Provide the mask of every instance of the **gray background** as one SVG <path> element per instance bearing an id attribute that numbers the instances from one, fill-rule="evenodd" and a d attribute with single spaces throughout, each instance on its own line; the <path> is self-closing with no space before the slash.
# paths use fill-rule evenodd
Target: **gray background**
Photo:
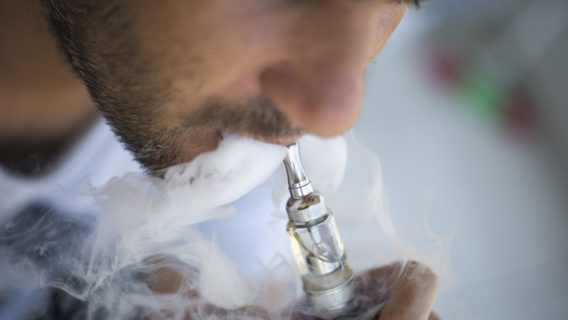
<path id="1" fill-rule="evenodd" d="M 568 1 L 532 1 L 436 0 L 425 4 L 422 10 L 408 13 L 390 42 L 371 67 L 367 75 L 365 109 L 355 131 L 360 140 L 380 157 L 390 210 L 397 224 L 412 224 L 422 213 L 427 215 L 433 231 L 449 241 L 451 273 L 442 275 L 443 284 L 436 309 L 443 319 L 568 319 L 568 174 L 568 109 L 565 105 L 568 100 Z M 466 69 L 484 71 L 497 79 L 497 87 L 504 92 L 520 83 L 523 92 L 532 98 L 528 129 L 511 129 L 502 118 L 479 113 L 460 81 L 443 85 L 432 74 L 432 62 L 440 51 L 454 53 Z"/>

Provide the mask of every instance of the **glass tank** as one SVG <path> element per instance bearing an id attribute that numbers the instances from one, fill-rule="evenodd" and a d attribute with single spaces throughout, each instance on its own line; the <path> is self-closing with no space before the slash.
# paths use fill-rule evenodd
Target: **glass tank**
<path id="1" fill-rule="evenodd" d="M 300 224 L 289 221 L 287 228 L 298 268 L 304 283 L 304 289 L 311 291 L 320 291 L 330 289 L 342 284 L 346 279 L 351 277 L 352 272 L 347 264 L 343 244 L 340 238 L 334 218 L 331 212 L 329 211 L 318 219 L 304 224 Z"/>

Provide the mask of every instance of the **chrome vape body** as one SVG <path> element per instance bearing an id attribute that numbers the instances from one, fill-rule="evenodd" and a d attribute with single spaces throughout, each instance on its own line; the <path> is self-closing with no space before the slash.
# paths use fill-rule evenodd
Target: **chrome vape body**
<path id="1" fill-rule="evenodd" d="M 289 220 L 287 228 L 298 268 L 309 307 L 319 315 L 325 318 L 333 318 L 343 314 L 351 309 L 354 296 L 354 277 L 353 272 L 348 264 L 344 247 L 337 228 L 334 216 L 325 203 L 324 197 L 313 189 L 302 165 L 297 144 L 288 146 L 287 155 L 284 161 L 288 177 L 290 197 L 286 205 L 286 209 Z"/>

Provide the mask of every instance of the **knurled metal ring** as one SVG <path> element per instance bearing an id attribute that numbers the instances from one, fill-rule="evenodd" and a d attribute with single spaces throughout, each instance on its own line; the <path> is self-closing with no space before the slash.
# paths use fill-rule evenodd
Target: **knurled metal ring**
<path id="1" fill-rule="evenodd" d="M 295 208 L 288 211 L 288 216 L 290 220 L 294 222 L 303 224 L 311 221 L 320 218 L 326 214 L 328 210 L 324 202 L 322 201 L 308 206 L 304 208 Z"/>
<path id="2" fill-rule="evenodd" d="M 306 292 L 309 301 L 315 309 L 333 312 L 333 310 L 340 309 L 349 303 L 354 297 L 355 292 L 355 288 L 352 278 L 343 285 L 337 288 L 332 289 L 323 291 L 314 291 Z"/>

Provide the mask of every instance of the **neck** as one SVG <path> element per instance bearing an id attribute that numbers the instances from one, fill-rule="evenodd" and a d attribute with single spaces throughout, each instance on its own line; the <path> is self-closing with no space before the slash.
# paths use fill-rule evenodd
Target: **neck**
<path id="1" fill-rule="evenodd" d="M 0 155 L 14 152 L 15 149 L 24 150 L 28 153 L 34 153 L 33 149 L 43 149 L 49 146 L 61 146 L 93 119 L 97 116 L 96 109 L 91 101 L 83 84 L 73 73 L 63 54 L 58 51 L 57 44 L 50 31 L 39 0 L 1 0 L 0 5 Z M 59 149 L 49 147 L 46 149 Z"/>

